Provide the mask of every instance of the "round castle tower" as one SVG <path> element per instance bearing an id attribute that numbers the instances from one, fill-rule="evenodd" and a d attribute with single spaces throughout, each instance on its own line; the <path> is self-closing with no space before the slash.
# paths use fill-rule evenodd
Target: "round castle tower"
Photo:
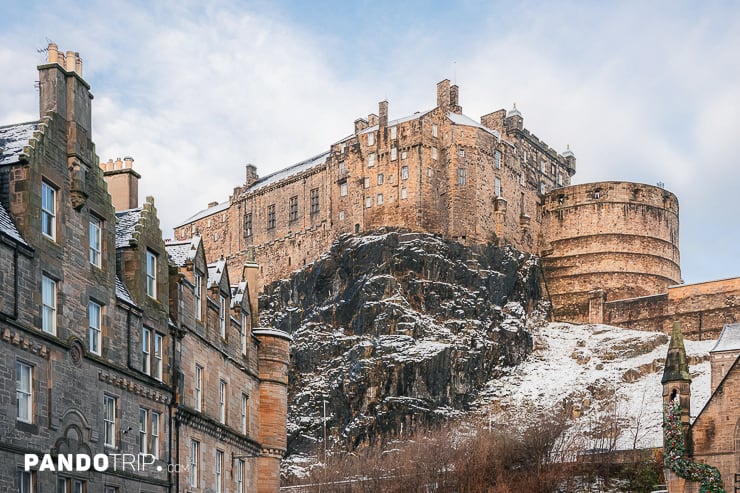
<path id="1" fill-rule="evenodd" d="M 552 299 L 555 319 L 576 322 L 599 320 L 598 314 L 588 312 L 603 309 L 603 302 L 664 293 L 668 286 L 680 283 L 680 273 L 678 201 L 674 194 L 660 187 L 628 182 L 598 182 L 555 189 L 544 197 L 542 224 L 544 247 L 542 253 L 542 263 L 548 291 Z"/>

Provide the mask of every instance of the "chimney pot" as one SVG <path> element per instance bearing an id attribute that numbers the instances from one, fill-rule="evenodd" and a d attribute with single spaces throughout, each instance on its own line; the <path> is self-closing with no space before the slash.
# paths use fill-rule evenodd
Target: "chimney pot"
<path id="1" fill-rule="evenodd" d="M 48 46 L 47 55 L 47 59 L 48 63 L 58 63 L 59 57 L 58 46 L 54 43 L 49 43 Z"/>
<path id="2" fill-rule="evenodd" d="M 75 67 L 76 61 L 75 52 L 71 51 L 67 51 L 65 55 L 65 69 L 69 72 L 73 72 L 75 71 Z"/>

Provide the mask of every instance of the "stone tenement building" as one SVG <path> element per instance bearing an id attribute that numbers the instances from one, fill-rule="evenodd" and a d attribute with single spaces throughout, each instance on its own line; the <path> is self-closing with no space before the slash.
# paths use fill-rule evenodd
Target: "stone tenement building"
<path id="1" fill-rule="evenodd" d="M 91 135 L 91 92 L 82 77 L 82 62 L 76 52 L 62 53 L 51 43 L 46 64 L 40 66 L 40 121 L 0 127 L 0 411 L 0 491 L 99 493 L 192 491 L 277 492 L 279 488 L 279 461 L 285 450 L 288 348 L 289 336 L 281 331 L 255 327 L 256 313 L 257 266 L 253 263 L 232 274 L 222 260 L 208 264 L 199 238 L 164 243 L 152 198 L 138 205 L 138 175 L 131 169 L 132 159 L 99 165 Z M 55 463 L 66 454 L 107 455 L 108 469 L 50 471 L 24 467 L 27 454 L 41 457 L 48 453 Z"/>
<path id="2" fill-rule="evenodd" d="M 640 329 L 669 331 L 673 320 L 679 319 L 689 337 L 716 337 L 724 324 L 740 320 L 740 278 L 681 286 L 678 199 L 662 187 L 626 182 L 604 182 L 570 186 L 577 159 L 570 150 L 559 154 L 524 127 L 521 112 L 499 110 L 474 120 L 464 115 L 458 100 L 458 87 L 445 80 L 437 84 L 437 107 L 396 120 L 388 120 L 388 102 L 380 102 L 378 113 L 355 121 L 353 134 L 331 145 L 328 151 L 260 179 L 253 165 L 246 165 L 246 182 L 222 203 L 213 203 L 175 228 L 175 236 L 180 240 L 199 233 L 209 258 L 224 256 L 232 270 L 238 271 L 252 259 L 261 265 L 262 283 L 279 279 L 319 257 L 340 234 L 365 232 L 381 226 L 393 226 L 437 234 L 466 243 L 498 242 L 542 256 L 545 292 L 552 298 L 555 319 L 577 322 L 603 322 Z"/>

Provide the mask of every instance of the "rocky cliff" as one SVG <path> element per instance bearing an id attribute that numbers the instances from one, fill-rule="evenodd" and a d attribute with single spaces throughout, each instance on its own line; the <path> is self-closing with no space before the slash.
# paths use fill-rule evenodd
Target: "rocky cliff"
<path id="1" fill-rule="evenodd" d="M 433 423 L 467 411 L 484 385 L 523 361 L 533 348 L 529 325 L 540 324 L 546 307 L 540 300 L 539 282 L 540 270 L 537 258 L 507 247 L 485 246 L 469 247 L 431 235 L 384 229 L 362 236 L 343 235 L 319 260 L 292 274 L 290 278 L 266 286 L 260 300 L 261 324 L 288 331 L 293 337 L 289 395 L 289 453 L 308 451 L 321 441 L 324 431 L 324 405 L 329 446 L 338 445 L 350 449 L 381 435 L 400 434 L 419 423 Z"/>

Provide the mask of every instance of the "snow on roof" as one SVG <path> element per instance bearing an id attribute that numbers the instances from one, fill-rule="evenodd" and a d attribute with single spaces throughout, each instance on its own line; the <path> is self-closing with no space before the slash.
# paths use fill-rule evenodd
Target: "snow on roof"
<path id="1" fill-rule="evenodd" d="M 284 179 L 302 172 L 314 167 L 325 163 L 331 152 L 327 151 L 301 162 L 261 178 L 258 180 L 243 193 L 245 194 L 253 192 L 261 188 Z"/>
<path id="2" fill-rule="evenodd" d="M 125 284 L 124 284 L 117 274 L 115 280 L 115 293 L 117 298 L 133 306 L 137 306 Z"/>
<path id="3" fill-rule="evenodd" d="M 0 203 L 0 232 L 22 244 L 22 245 L 29 246 L 22 236 L 14 223 L 13 219 L 3 206 Z"/>
<path id="4" fill-rule="evenodd" d="M 242 281 L 237 285 L 231 287 L 232 292 L 231 305 L 232 308 L 241 305 L 247 288 L 247 281 Z"/>
<path id="5" fill-rule="evenodd" d="M 116 248 L 124 248 L 130 246 L 135 228 L 139 221 L 142 212 L 142 208 L 138 208 L 121 211 L 117 211 L 115 214 L 117 219 L 116 228 L 116 235 L 115 244 Z"/>
<path id="6" fill-rule="evenodd" d="M 448 117 L 454 124 L 459 125 L 471 126 L 479 128 L 488 132 L 495 136 L 500 140 L 501 136 L 499 132 L 495 130 L 490 129 L 486 127 L 480 123 L 467 116 L 463 114 L 449 113 Z"/>
<path id="7" fill-rule="evenodd" d="M 420 118 L 430 112 L 432 110 L 428 110 L 423 112 L 417 112 L 411 115 L 397 119 L 389 121 L 386 126 L 392 126 L 407 122 L 412 120 Z M 361 135 L 372 131 L 376 131 L 379 129 L 379 125 L 375 125 L 364 129 L 357 134 Z"/>
<path id="8" fill-rule="evenodd" d="M 219 259 L 219 260 L 208 265 L 208 272 L 207 287 L 218 286 L 220 283 L 221 277 L 224 271 L 226 263 L 225 259 Z"/>
<path id="9" fill-rule="evenodd" d="M 29 145 L 29 140 L 33 137 L 33 133 L 39 129 L 39 121 L 31 122 L 4 126 L 0 127 L 0 165 L 5 165 L 18 162 L 19 158 L 24 146 Z"/>
<path id="10" fill-rule="evenodd" d="M 200 236 L 194 236 L 193 238 L 181 241 L 165 240 L 165 249 L 169 258 L 173 264 L 179 267 L 183 267 L 188 261 L 192 261 L 194 258 L 201 240 Z"/>
<path id="11" fill-rule="evenodd" d="M 223 202 L 211 207 L 202 210 L 198 212 L 181 223 L 176 225 L 175 224 L 175 228 L 182 226 L 191 222 L 195 221 L 224 210 L 228 209 L 231 201 L 227 200 Z"/>
<path id="12" fill-rule="evenodd" d="M 740 323 L 735 323 L 725 325 L 715 346 L 711 350 L 710 352 L 728 351 L 740 350 Z"/>

